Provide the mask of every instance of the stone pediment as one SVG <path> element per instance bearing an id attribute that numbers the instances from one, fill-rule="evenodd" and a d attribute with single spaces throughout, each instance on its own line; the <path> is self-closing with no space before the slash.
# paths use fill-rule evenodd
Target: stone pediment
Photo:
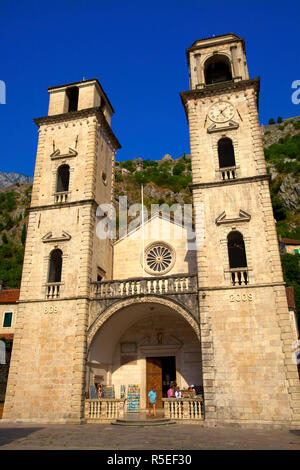
<path id="1" fill-rule="evenodd" d="M 226 216 L 226 212 L 224 211 L 217 217 L 215 221 L 217 225 L 225 224 L 238 223 L 242 222 L 246 222 L 250 221 L 251 217 L 252 216 L 245 211 L 241 209 L 240 209 L 239 213 L 239 217 L 233 218 L 227 218 Z"/>
<path id="2" fill-rule="evenodd" d="M 58 242 L 67 241 L 71 239 L 71 235 L 64 231 L 62 231 L 62 235 L 60 236 L 54 236 L 53 237 L 52 232 L 49 232 L 42 237 L 42 241 L 43 243 L 52 242 Z"/>
<path id="3" fill-rule="evenodd" d="M 58 149 L 57 149 L 50 155 L 51 159 L 61 159 L 73 157 L 77 156 L 78 152 L 70 147 L 69 149 L 69 153 L 65 154 L 60 154 L 60 150 Z"/>
<path id="4" fill-rule="evenodd" d="M 236 121 L 231 120 L 224 124 L 218 124 L 214 123 L 210 125 L 207 129 L 208 134 L 209 133 L 212 133 L 222 131 L 226 131 L 236 129 L 240 126 L 239 125 Z"/>

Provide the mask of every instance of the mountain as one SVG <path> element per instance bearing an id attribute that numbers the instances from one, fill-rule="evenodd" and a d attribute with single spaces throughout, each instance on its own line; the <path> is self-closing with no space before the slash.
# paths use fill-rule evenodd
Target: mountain
<path id="1" fill-rule="evenodd" d="M 17 173 L 13 172 L 8 173 L 2 172 L 0 170 L 0 189 L 6 188 L 13 184 L 18 183 L 16 182 L 23 183 L 32 183 L 33 179 L 32 177 Z"/>

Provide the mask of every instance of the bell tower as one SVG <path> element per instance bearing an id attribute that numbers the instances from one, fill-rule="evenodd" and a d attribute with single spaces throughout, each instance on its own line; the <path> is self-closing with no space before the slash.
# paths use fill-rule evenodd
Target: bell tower
<path id="1" fill-rule="evenodd" d="M 76 83 L 49 88 L 49 105 L 48 116 L 35 119 L 39 134 L 31 204 L 16 328 L 3 418 L 11 421 L 20 420 L 24 422 L 68 422 L 79 423 L 83 416 L 86 349 L 86 333 L 90 303 L 90 285 L 100 277 L 111 279 L 112 259 L 112 245 L 109 239 L 99 240 L 96 234 L 96 210 L 99 204 L 112 202 L 113 191 L 115 154 L 120 145 L 109 125 L 114 111 L 97 78 Z"/>
<path id="2" fill-rule="evenodd" d="M 196 233 L 200 236 L 204 229 L 204 244 L 197 254 L 205 410 L 206 420 L 225 422 L 287 424 L 300 423 L 300 389 L 297 367 L 293 360 L 293 343 L 296 339 L 288 309 L 269 189 L 269 175 L 267 174 L 258 115 L 259 78 L 249 79 L 244 40 L 233 33 L 196 41 L 187 51 L 190 83 L 190 90 L 182 93 L 181 97 L 189 125 L 193 180 L 192 188 L 194 205 L 202 205 L 204 210 L 204 221 L 196 220 Z"/>

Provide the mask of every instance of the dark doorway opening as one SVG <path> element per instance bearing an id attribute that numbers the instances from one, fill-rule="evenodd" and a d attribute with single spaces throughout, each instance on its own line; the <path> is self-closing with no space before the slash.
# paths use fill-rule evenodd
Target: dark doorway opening
<path id="1" fill-rule="evenodd" d="M 176 360 L 175 356 L 170 356 L 168 357 L 163 357 L 161 358 L 162 362 L 162 391 L 163 397 L 167 397 L 167 392 L 169 388 L 171 382 L 176 382 Z"/>
<path id="2" fill-rule="evenodd" d="M 167 396 L 167 391 L 172 381 L 176 381 L 176 365 L 175 356 L 170 356 L 166 357 L 146 357 L 146 391 L 147 395 L 146 398 L 148 404 L 148 394 L 152 386 L 155 386 L 156 391 L 157 395 L 157 407 L 162 407 L 162 398 Z"/>

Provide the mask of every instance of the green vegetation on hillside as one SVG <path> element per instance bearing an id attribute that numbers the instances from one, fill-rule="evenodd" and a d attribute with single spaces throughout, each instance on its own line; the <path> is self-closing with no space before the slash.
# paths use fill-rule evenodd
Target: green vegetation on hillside
<path id="1" fill-rule="evenodd" d="M 267 164 L 273 166 L 278 173 L 276 177 L 272 179 L 270 186 L 272 204 L 275 218 L 277 222 L 276 228 L 279 235 L 290 238 L 300 239 L 299 209 L 295 210 L 288 210 L 285 206 L 282 197 L 280 197 L 280 188 L 287 175 L 292 175 L 296 182 L 299 183 L 300 169 L 300 134 L 293 136 L 288 135 L 283 138 L 281 138 L 277 144 L 273 144 L 264 150 Z"/>
<path id="2" fill-rule="evenodd" d="M 0 279 L 3 280 L 5 285 L 12 287 L 19 287 L 21 278 L 23 261 L 24 253 L 24 246 L 16 243 L 9 239 L 5 233 L 2 236 L 2 242 L 0 245 Z"/>
<path id="3" fill-rule="evenodd" d="M 264 149 L 266 161 L 274 165 L 276 169 L 281 175 L 285 175 L 291 173 L 298 176 L 300 175 L 300 134 L 293 136 L 288 135 L 285 137 L 281 138 L 277 144 L 273 144 L 269 147 Z"/>
<path id="4" fill-rule="evenodd" d="M 294 286 L 295 295 L 296 307 L 297 312 L 300 312 L 300 264 L 299 266 L 300 260 L 300 254 L 289 254 L 287 253 L 283 255 L 282 254 L 281 258 L 284 280 L 287 286 Z"/>
<path id="5" fill-rule="evenodd" d="M 24 253 L 24 249 L 26 234 L 26 220 L 28 213 L 28 209 L 30 201 L 32 185 L 24 185 L 17 183 L 10 190 L 0 192 L 0 280 L 3 280 L 5 285 L 12 287 L 19 287 L 21 278 Z"/>
<path id="6" fill-rule="evenodd" d="M 172 161 L 164 161 L 160 163 L 156 161 L 147 160 L 143 161 L 143 171 L 137 171 L 133 160 L 129 160 L 122 162 L 117 162 L 117 166 L 127 169 L 132 174 L 132 184 L 136 183 L 141 184 L 153 183 L 159 187 L 163 188 L 167 188 L 176 193 L 177 193 L 186 188 L 192 183 L 191 168 L 190 161 L 186 160 L 185 156 L 184 156 L 174 162 Z M 123 180 L 123 176 L 116 170 L 116 182 L 120 182 Z"/>

